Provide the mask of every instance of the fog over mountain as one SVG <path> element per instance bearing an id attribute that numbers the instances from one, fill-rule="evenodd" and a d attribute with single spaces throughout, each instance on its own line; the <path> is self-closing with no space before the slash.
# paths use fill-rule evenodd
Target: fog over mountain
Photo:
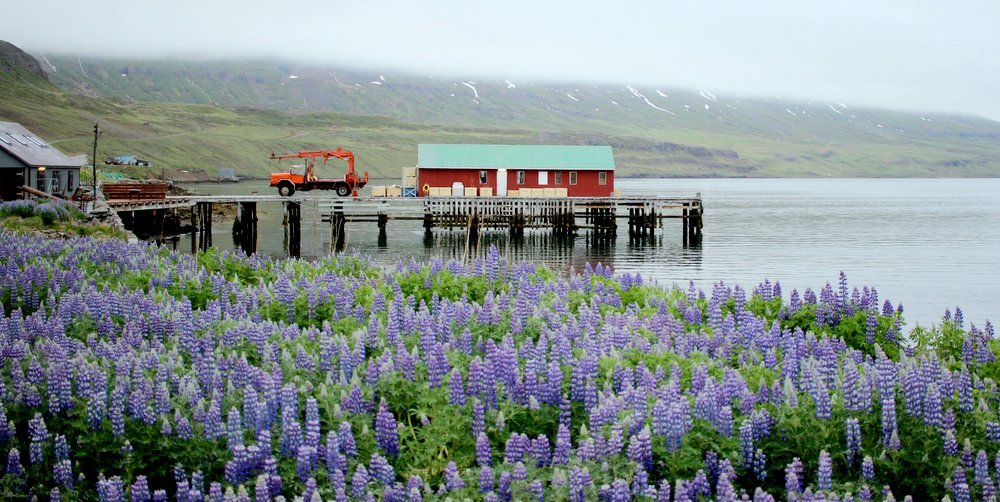
<path id="1" fill-rule="evenodd" d="M 95 5 L 64 0 L 44 0 L 8 5 L 0 21 L 3 38 L 32 53 L 102 57 L 202 59 L 279 58 L 319 64 L 478 78 L 566 82 L 624 83 L 634 85 L 683 87 L 733 95 L 796 98 L 914 111 L 963 113 L 1000 120 L 1000 103 L 993 96 L 1000 83 L 1000 37 L 995 36 L 995 21 L 1000 18 L 1000 3 L 990 0 L 959 0 L 952 2 L 889 0 L 874 2 L 855 0 L 822 3 L 787 0 L 692 2 L 604 2 L 577 0 L 487 2 L 374 0 L 366 2 L 278 1 L 273 0 L 141 2 L 108 0 Z"/>

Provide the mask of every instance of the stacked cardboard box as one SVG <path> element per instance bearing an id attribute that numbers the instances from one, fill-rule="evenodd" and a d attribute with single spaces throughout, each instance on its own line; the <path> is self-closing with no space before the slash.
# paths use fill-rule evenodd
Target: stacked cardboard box
<path id="1" fill-rule="evenodd" d="M 384 186 L 373 186 L 371 187 L 372 197 L 385 197 L 386 195 L 386 187 Z"/>
<path id="2" fill-rule="evenodd" d="M 556 188 L 554 189 L 555 193 L 554 197 L 567 197 L 568 195 L 568 189 L 566 188 Z"/>
<path id="3" fill-rule="evenodd" d="M 479 196 L 482 197 L 492 197 L 493 195 L 493 191 L 492 187 L 480 187 L 479 190 Z"/>
<path id="4" fill-rule="evenodd" d="M 386 197 L 402 197 L 402 187 L 395 185 L 386 187 Z"/>

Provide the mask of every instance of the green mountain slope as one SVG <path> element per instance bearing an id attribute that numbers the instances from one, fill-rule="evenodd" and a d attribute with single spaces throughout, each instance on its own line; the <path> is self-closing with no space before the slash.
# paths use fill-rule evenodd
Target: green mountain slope
<path id="1" fill-rule="evenodd" d="M 38 118 L 39 134 L 51 129 L 71 151 L 87 151 L 86 124 L 99 119 L 107 131 L 101 142 L 107 154 L 138 154 L 170 169 L 235 167 L 239 173 L 263 174 L 270 170 L 265 159 L 270 152 L 341 146 L 355 151 L 361 167 L 382 176 L 396 177 L 400 166 L 414 164 L 417 142 L 612 144 L 621 175 L 651 176 L 997 176 L 1000 172 L 1000 123 L 972 117 L 918 114 L 854 108 L 835 103 L 810 103 L 779 99 L 743 99 L 700 92 L 622 85 L 533 83 L 395 74 L 268 61 L 220 62 L 100 60 L 48 55 L 43 60 L 48 79 L 68 94 L 46 91 L 46 104 L 37 104 L 36 90 L 24 89 L 20 105 L 0 102 L 0 117 L 29 116 L 50 106 L 58 108 L 59 121 Z"/>

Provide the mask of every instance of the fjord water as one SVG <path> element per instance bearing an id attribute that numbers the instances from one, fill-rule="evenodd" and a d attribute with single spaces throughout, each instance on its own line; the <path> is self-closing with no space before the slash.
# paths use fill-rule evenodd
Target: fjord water
<path id="1" fill-rule="evenodd" d="M 630 244 L 624 220 L 620 221 L 618 241 L 608 244 L 592 243 L 585 230 L 568 243 L 552 239 L 546 231 L 527 232 L 523 242 L 509 242 L 504 232 L 487 232 L 479 244 L 481 250 L 494 243 L 508 257 L 540 262 L 561 273 L 598 261 L 618 272 L 640 273 L 649 281 L 686 288 L 691 280 L 708 294 L 718 281 L 750 290 L 765 279 L 780 281 L 786 299 L 793 288 L 820 290 L 828 281 L 836 288 L 840 271 L 846 272 L 850 287 L 874 286 L 881 300 L 903 305 L 908 328 L 938 324 L 945 309 L 962 308 L 966 322 L 982 327 L 987 319 L 996 324 L 1000 316 L 1000 179 L 617 179 L 616 186 L 626 195 L 702 196 L 705 209 L 703 239 L 699 245 L 682 245 L 680 220 L 666 220 L 651 244 Z M 477 252 L 461 231 L 436 230 L 431 239 L 425 239 L 420 222 L 389 222 L 386 241 L 380 245 L 375 223 L 354 223 L 347 226 L 346 248 L 387 264 L 435 257 L 462 259 Z M 284 258 L 280 203 L 258 204 L 259 228 L 258 253 Z M 329 226 L 312 220 L 307 202 L 303 206 L 301 257 L 320 257 L 330 252 Z M 203 193 L 273 193 L 264 181 L 222 185 L 195 185 L 187 188 Z M 214 246 L 232 250 L 228 224 L 215 223 Z M 176 244 L 179 249 L 191 249 L 187 238 Z M 326 193 L 311 193 L 309 197 L 333 197 Z"/>

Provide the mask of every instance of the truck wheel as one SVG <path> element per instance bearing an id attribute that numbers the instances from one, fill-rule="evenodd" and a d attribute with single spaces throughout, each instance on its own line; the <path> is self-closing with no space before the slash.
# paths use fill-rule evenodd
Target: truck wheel
<path id="1" fill-rule="evenodd" d="M 279 195 L 286 197 L 293 195 L 295 191 L 295 187 L 288 183 L 284 183 L 278 186 Z"/>
<path id="2" fill-rule="evenodd" d="M 339 196 L 343 197 L 348 196 L 351 192 L 350 187 L 345 184 L 341 184 L 336 186 L 336 192 Z"/>

